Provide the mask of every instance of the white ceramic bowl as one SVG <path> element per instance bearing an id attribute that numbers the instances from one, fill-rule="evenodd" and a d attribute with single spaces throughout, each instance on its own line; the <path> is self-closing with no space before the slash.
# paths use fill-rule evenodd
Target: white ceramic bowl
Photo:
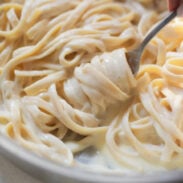
<path id="1" fill-rule="evenodd" d="M 0 134 L 0 153 L 18 167 L 20 168 L 34 177 L 37 178 L 46 183 L 102 183 L 100 182 L 107 183 L 124 183 L 131 182 L 138 183 L 136 182 L 160 183 L 164 183 L 171 182 L 169 183 L 183 182 L 183 170 L 172 171 L 147 174 L 126 175 L 126 176 L 118 174 L 96 173 L 87 171 L 82 169 L 62 166 L 48 160 L 42 158 L 32 153 L 17 145 L 11 140 L 7 138 Z"/>

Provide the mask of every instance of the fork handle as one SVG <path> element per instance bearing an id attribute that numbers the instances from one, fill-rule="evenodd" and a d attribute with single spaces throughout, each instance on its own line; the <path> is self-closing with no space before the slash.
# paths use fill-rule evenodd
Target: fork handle
<path id="1" fill-rule="evenodd" d="M 145 47 L 154 36 L 166 25 L 174 18 L 176 17 L 177 13 L 176 9 L 175 11 L 170 12 L 168 16 L 166 17 L 153 27 L 152 28 L 146 35 L 142 43 L 141 42 L 141 47 L 140 45 L 139 50 L 142 52 L 143 51 Z"/>

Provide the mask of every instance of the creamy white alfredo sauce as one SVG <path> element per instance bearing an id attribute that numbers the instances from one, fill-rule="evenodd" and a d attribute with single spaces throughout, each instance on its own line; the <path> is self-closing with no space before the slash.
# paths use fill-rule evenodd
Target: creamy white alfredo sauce
<path id="1" fill-rule="evenodd" d="M 128 173 L 133 171 L 144 172 L 173 169 L 183 167 L 183 64 L 183 19 L 177 18 L 162 30 L 148 45 L 142 58 L 139 73 L 134 77 L 127 63 L 125 52 L 134 49 L 140 42 L 151 27 L 166 15 L 165 1 L 149 0 L 126 0 L 120 1 L 112 0 L 5 0 L 0 2 L 0 132 L 7 136 L 22 146 L 39 155 L 68 166 L 77 166 L 100 171 L 120 171 L 124 173 Z"/>

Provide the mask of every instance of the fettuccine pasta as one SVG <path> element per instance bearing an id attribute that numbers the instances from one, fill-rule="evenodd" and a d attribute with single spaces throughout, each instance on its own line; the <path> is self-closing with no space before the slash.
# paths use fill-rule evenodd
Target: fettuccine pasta
<path id="1" fill-rule="evenodd" d="M 40 156 L 68 166 L 87 167 L 87 169 L 128 172 L 130 171 L 146 172 L 154 170 L 165 170 L 183 168 L 183 41 L 183 22 L 182 18 L 177 18 L 164 28 L 150 43 L 145 50 L 141 60 L 140 70 L 136 76 L 133 75 L 127 61 L 126 52 L 134 49 L 142 40 L 151 27 L 166 15 L 165 1 L 151 0 L 66 0 L 5 0 L 0 2 L 0 128 L 0 132 L 13 140 L 20 145 Z"/>

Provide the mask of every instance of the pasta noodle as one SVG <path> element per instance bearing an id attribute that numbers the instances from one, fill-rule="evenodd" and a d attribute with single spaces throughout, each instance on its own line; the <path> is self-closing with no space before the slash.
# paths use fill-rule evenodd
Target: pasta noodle
<path id="1" fill-rule="evenodd" d="M 183 66 L 182 62 L 183 56 L 183 33 L 183 22 L 182 18 L 177 18 L 162 30 L 148 45 L 142 57 L 139 71 L 137 75 L 133 75 L 127 61 L 125 53 L 137 46 L 151 27 L 166 15 L 166 8 L 163 1 L 149 0 L 139 0 L 133 1 L 127 0 L 5 0 L 0 2 L 0 120 L 0 132 L 12 139 L 17 143 L 42 157 L 45 157 L 59 163 L 69 166 L 87 167 L 88 169 L 125 172 L 138 171 L 143 172 L 183 168 Z"/>

